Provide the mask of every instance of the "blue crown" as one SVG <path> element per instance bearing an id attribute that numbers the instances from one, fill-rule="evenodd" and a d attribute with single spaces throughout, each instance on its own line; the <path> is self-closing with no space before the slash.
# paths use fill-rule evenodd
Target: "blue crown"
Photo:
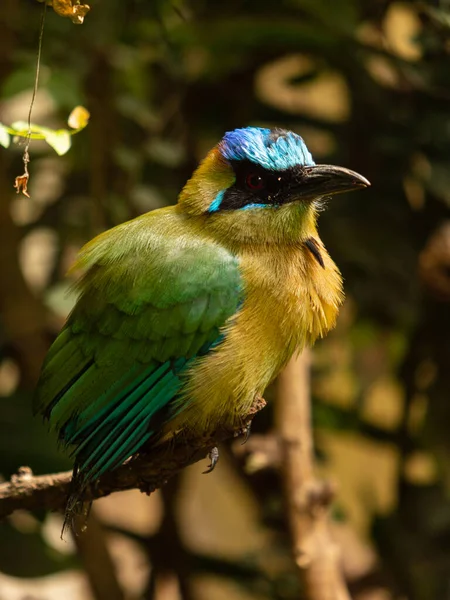
<path id="1" fill-rule="evenodd" d="M 268 169 L 277 171 L 285 170 L 298 165 L 311 166 L 315 164 L 302 138 L 289 130 L 248 127 L 227 132 L 220 143 L 219 148 L 223 156 L 228 160 L 248 160 Z"/>

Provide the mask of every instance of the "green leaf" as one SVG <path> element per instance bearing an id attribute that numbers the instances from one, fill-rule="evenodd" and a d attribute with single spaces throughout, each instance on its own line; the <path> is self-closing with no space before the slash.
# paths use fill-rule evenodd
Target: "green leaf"
<path id="1" fill-rule="evenodd" d="M 67 129 L 54 130 L 38 125 L 32 124 L 30 128 L 33 135 L 31 136 L 33 139 L 40 138 L 45 140 L 60 156 L 68 152 L 71 146 L 71 134 Z M 28 124 L 22 121 L 19 121 L 12 124 L 11 128 L 15 131 L 17 135 L 23 135 L 27 133 L 28 129 Z"/>
<path id="2" fill-rule="evenodd" d="M 23 121 L 15 121 L 15 122 L 11 124 L 11 128 L 17 131 L 18 132 L 26 131 L 28 130 L 28 126 L 27 122 Z M 31 129 L 35 126 L 31 125 Z"/>
<path id="3" fill-rule="evenodd" d="M 30 130 L 30 139 L 44 139 L 60 156 L 68 152 L 71 146 L 71 135 L 79 132 L 88 124 L 89 116 L 89 112 L 82 107 L 77 107 L 71 114 L 69 118 L 73 124 L 77 124 L 78 128 L 73 131 L 69 131 L 65 129 L 54 130 L 41 126 L 33 124 L 29 127 L 27 122 L 22 121 L 18 121 L 12 124 L 11 127 L 5 128 L 9 134 L 24 137 L 28 136 L 28 130 Z M 73 116 L 75 111 L 75 117 Z"/>
<path id="4" fill-rule="evenodd" d="M 8 148 L 10 144 L 10 136 L 3 125 L 0 122 L 0 146 L 2 146 L 6 148 Z"/>
<path id="5" fill-rule="evenodd" d="M 46 142 L 61 156 L 68 152 L 71 146 L 71 134 L 66 130 L 62 129 L 55 131 L 51 130 L 43 131 Z"/>
<path id="6" fill-rule="evenodd" d="M 11 129 L 14 130 L 15 135 L 26 136 L 28 132 L 28 123 L 24 121 L 16 121 L 11 125 Z M 48 131 L 48 129 L 31 123 L 30 127 L 30 131 L 37 134 L 44 135 L 44 130 Z"/>

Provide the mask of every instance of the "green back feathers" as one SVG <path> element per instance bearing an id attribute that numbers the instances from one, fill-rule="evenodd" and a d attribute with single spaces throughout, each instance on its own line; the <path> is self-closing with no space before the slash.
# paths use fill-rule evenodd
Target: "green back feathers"
<path id="1" fill-rule="evenodd" d="M 205 352 L 219 337 L 220 329 L 237 310 L 242 298 L 242 283 L 236 258 L 189 226 L 189 221 L 172 207 L 145 215 L 102 234 L 84 247 L 75 268 L 83 269 L 84 273 L 78 284 L 80 297 L 64 328 L 51 348 L 44 365 L 36 395 L 35 410 L 47 416 L 65 444 L 73 445 L 76 463 L 85 482 L 118 465 L 139 448 L 153 433 L 151 424 L 156 416 L 165 410 L 182 386 L 182 373 L 198 355 Z"/>
<path id="2" fill-rule="evenodd" d="M 221 303 L 227 303 L 229 295 L 236 292 L 240 285 L 240 276 L 237 270 L 238 262 L 227 250 L 205 237 L 200 229 L 193 231 L 190 226 L 195 223 L 171 207 L 150 213 L 105 232 L 84 247 L 73 270 L 79 269 L 88 270 L 80 283 L 80 290 L 89 289 L 104 292 L 118 308 L 129 314 L 134 314 L 141 305 L 150 303 L 160 309 L 192 301 L 199 297 L 199 289 L 214 294 Z"/>

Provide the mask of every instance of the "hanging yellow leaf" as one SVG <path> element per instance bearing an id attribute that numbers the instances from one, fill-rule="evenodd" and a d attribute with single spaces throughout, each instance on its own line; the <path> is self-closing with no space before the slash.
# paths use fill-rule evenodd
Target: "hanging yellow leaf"
<path id="1" fill-rule="evenodd" d="M 73 129 L 80 130 L 87 126 L 90 116 L 90 114 L 88 110 L 82 106 L 78 106 L 73 109 L 68 118 L 68 125 Z"/>

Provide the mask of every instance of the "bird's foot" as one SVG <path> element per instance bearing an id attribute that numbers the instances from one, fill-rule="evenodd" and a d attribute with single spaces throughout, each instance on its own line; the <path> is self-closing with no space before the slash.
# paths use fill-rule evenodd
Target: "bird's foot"
<path id="1" fill-rule="evenodd" d="M 248 440 L 250 436 L 251 430 L 251 421 L 249 421 L 239 429 L 234 432 L 234 437 L 238 437 L 242 435 L 243 436 L 243 440 L 241 445 L 244 445 Z"/>
<path id="2" fill-rule="evenodd" d="M 207 469 L 203 473 L 203 474 L 207 474 L 212 472 L 214 469 L 219 459 L 219 451 L 217 447 L 213 447 L 209 453 L 208 454 L 208 458 L 209 458 L 211 462 Z"/>
<path id="3" fill-rule="evenodd" d="M 243 440 L 241 443 L 241 445 L 245 445 L 247 442 L 250 436 L 251 432 L 251 422 L 249 422 L 241 431 L 241 432 L 243 436 Z"/>

